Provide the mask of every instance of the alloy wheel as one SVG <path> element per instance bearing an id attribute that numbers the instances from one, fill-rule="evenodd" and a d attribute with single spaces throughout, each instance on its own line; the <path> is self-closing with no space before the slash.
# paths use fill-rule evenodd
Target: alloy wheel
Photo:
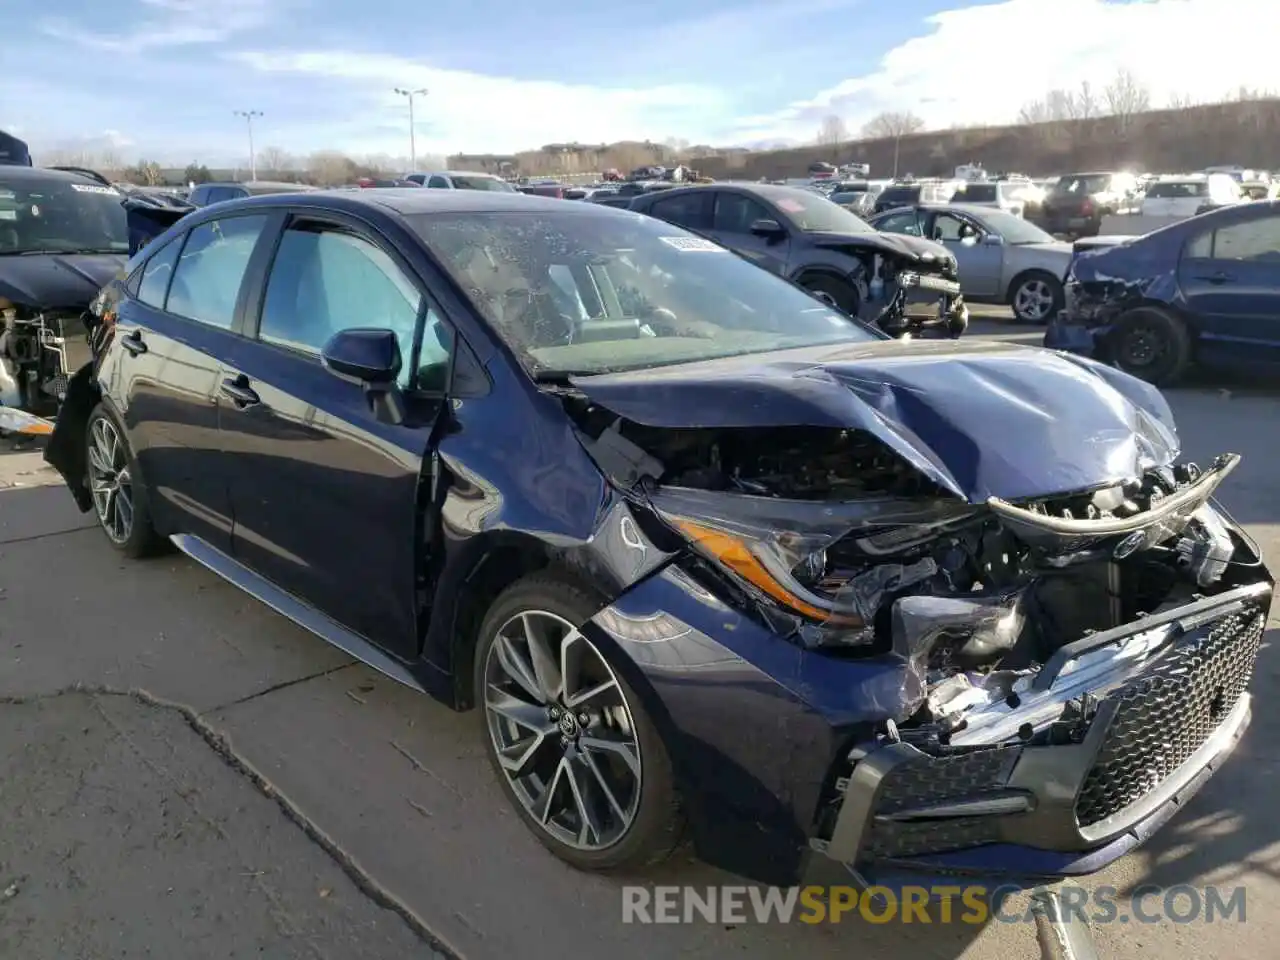
<path id="1" fill-rule="evenodd" d="M 1054 304 L 1054 294 L 1046 281 L 1033 279 L 1025 282 L 1020 286 L 1015 294 L 1013 308 L 1016 315 L 1021 319 L 1033 322 L 1040 322 L 1046 319 Z"/>
<path id="2" fill-rule="evenodd" d="M 1143 369 L 1151 366 L 1163 357 L 1166 351 L 1164 342 L 1159 332 L 1147 325 L 1134 325 L 1122 338 L 1118 351 L 1118 360 L 1125 369 Z"/>
<path id="3" fill-rule="evenodd" d="M 124 543 L 129 539 L 134 524 L 134 504 L 132 480 L 127 449 L 114 424 L 105 417 L 100 417 L 92 424 L 87 452 L 88 479 L 96 514 L 103 529 L 114 543 Z"/>
<path id="4" fill-rule="evenodd" d="M 631 711 L 616 675 L 595 646 L 565 619 L 544 611 L 529 610 L 512 617 L 500 628 L 488 651 L 484 669 L 486 722 L 499 765 L 518 800 L 533 820 L 556 840 L 581 851 L 603 850 L 622 840 L 634 822 L 640 802 L 642 772 L 640 750 Z"/>

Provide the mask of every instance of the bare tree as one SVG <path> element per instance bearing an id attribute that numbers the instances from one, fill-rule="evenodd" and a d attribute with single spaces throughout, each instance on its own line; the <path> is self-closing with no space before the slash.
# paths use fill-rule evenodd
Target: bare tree
<path id="1" fill-rule="evenodd" d="M 257 159 L 260 167 L 267 172 L 277 175 L 289 169 L 292 164 L 292 160 L 282 148 L 275 146 L 267 146 L 258 152 Z"/>
<path id="2" fill-rule="evenodd" d="M 824 117 L 817 136 L 817 143 L 822 146 L 836 146 L 849 139 L 847 127 L 840 116 L 833 114 Z"/>
<path id="3" fill-rule="evenodd" d="M 1167 102 L 1167 109 L 1172 110 L 1186 110 L 1196 106 L 1198 101 L 1190 94 L 1175 94 L 1169 96 Z"/>
<path id="4" fill-rule="evenodd" d="M 925 127 L 924 120 L 910 111 L 885 111 L 868 121 L 861 130 L 867 139 L 896 139 L 919 132 Z"/>
<path id="5" fill-rule="evenodd" d="M 1083 80 L 1074 94 L 1069 96 L 1069 114 L 1068 119 L 1087 120 L 1094 118 L 1100 113 L 1100 104 L 1096 93 L 1088 80 Z"/>
<path id="6" fill-rule="evenodd" d="M 352 159 L 337 151 L 321 151 L 309 156 L 306 166 L 312 180 L 321 186 L 336 186 L 349 183 L 357 177 L 357 166 Z"/>
<path id="7" fill-rule="evenodd" d="M 1109 114 L 1114 118 L 1117 127 L 1123 132 L 1129 129 L 1137 115 L 1151 111 L 1151 98 L 1149 89 L 1144 85 L 1126 68 L 1121 68 L 1117 72 L 1113 80 L 1104 90 L 1104 97 Z"/>

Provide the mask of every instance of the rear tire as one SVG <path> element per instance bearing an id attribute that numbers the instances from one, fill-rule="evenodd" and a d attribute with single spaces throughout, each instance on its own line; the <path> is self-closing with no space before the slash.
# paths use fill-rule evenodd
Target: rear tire
<path id="1" fill-rule="evenodd" d="M 1142 307 L 1123 314 L 1118 320 L 1109 340 L 1108 347 L 1112 361 L 1118 369 L 1158 386 L 1167 386 L 1175 383 L 1183 376 L 1190 364 L 1192 356 L 1191 336 L 1185 324 L 1181 319 L 1165 310 L 1155 307 Z"/>
<path id="2" fill-rule="evenodd" d="M 105 405 L 99 403 L 90 414 L 85 425 L 86 481 L 89 487 L 94 512 L 100 527 L 113 547 L 131 558 L 141 558 L 161 551 L 165 543 L 152 525 L 147 488 L 123 427 Z"/>
<path id="3" fill-rule="evenodd" d="M 853 317 L 857 317 L 861 303 L 859 293 L 853 286 L 832 277 L 815 275 L 801 279 L 800 285 L 821 301 Z"/>
<path id="4" fill-rule="evenodd" d="M 559 858 L 578 869 L 599 872 L 640 868 L 663 861 L 680 845 L 683 827 L 672 766 L 665 746 L 640 697 L 610 661 L 613 655 L 593 644 L 576 629 L 599 611 L 603 601 L 578 582 L 557 574 L 537 573 L 516 582 L 498 596 L 481 624 L 473 680 L 485 749 L 507 799 L 536 838 Z"/>

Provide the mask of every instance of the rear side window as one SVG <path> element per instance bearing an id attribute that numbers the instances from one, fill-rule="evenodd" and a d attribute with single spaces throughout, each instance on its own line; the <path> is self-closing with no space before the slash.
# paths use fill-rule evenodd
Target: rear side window
<path id="1" fill-rule="evenodd" d="M 708 194 L 702 191 L 691 192 L 667 197 L 656 201 L 649 205 L 646 212 L 656 218 L 690 229 L 705 229 L 707 225 L 706 202 Z"/>
<path id="2" fill-rule="evenodd" d="M 1199 235 L 1187 245 L 1186 255 L 1190 258 L 1203 259 L 1265 262 L 1280 266 L 1280 217 L 1271 216 L 1234 224 Z"/>
<path id="3" fill-rule="evenodd" d="M 1205 181 L 1182 181 L 1178 182 L 1159 182 L 1151 186 L 1145 196 L 1154 199 L 1180 199 L 1204 197 L 1209 195 L 1209 184 Z"/>
<path id="4" fill-rule="evenodd" d="M 997 187 L 993 184 L 989 185 L 968 185 L 962 188 L 956 195 L 954 199 L 958 201 L 981 203 L 997 201 Z"/>
<path id="5" fill-rule="evenodd" d="M 174 267 L 181 249 L 184 236 L 179 236 L 165 245 L 149 259 L 143 269 L 136 296 L 140 302 L 158 309 L 163 309 Z"/>
<path id="6" fill-rule="evenodd" d="M 210 221 L 192 229 L 175 268 L 166 304 L 166 311 L 215 327 L 229 330 L 234 321 L 235 306 L 250 257 L 267 220 L 266 216 L 242 216 Z"/>
<path id="7" fill-rule="evenodd" d="M 450 187 L 448 180 L 442 176 L 436 175 L 431 177 L 427 185 L 429 188 L 441 188 L 446 189 Z"/>

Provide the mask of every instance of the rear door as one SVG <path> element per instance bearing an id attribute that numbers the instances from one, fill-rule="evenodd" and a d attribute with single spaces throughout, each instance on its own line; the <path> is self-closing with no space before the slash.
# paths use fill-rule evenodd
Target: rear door
<path id="1" fill-rule="evenodd" d="M 116 346 L 102 372 L 112 397 L 117 398 L 140 465 L 152 494 L 152 510 L 160 530 L 194 534 L 222 550 L 230 549 L 231 528 L 227 473 L 218 427 L 218 384 L 221 361 L 239 340 L 243 321 L 245 279 L 252 258 L 273 215 L 258 213 L 210 219 L 167 242 L 147 260 L 133 295 L 122 304 L 115 330 Z"/>
<path id="2" fill-rule="evenodd" d="M 785 229 L 786 221 L 755 198 L 743 193 L 720 190 L 714 193 L 712 223 L 708 235 L 718 243 L 735 251 L 763 268 L 780 275 L 786 275 L 791 243 L 790 237 L 785 234 L 774 237 L 757 236 L 751 232 L 751 224 L 761 220 L 773 220 Z"/>
<path id="3" fill-rule="evenodd" d="M 230 484 L 235 518 L 233 545 L 236 558 L 280 587 L 380 646 L 406 657 L 416 654 L 416 579 L 424 535 L 418 509 L 419 480 L 444 399 L 456 339 L 451 326 L 392 247 L 358 221 L 335 215 L 298 212 L 287 222 L 265 279 L 252 300 L 261 307 L 231 354 L 219 385 L 229 397 L 221 408 L 220 431 L 236 465 Z M 401 424 L 378 419 L 362 386 L 334 376 L 321 365 L 321 349 L 334 333 L 352 327 L 390 328 L 398 334 L 403 362 L 400 386 L 405 392 L 408 416 Z"/>
<path id="4" fill-rule="evenodd" d="M 1280 215 L 1269 213 L 1206 230 L 1186 243 L 1178 270 L 1179 286 L 1189 310 L 1196 315 L 1201 330 L 1201 353 L 1219 354 L 1241 362 L 1280 362 Z M 1211 362 L 1211 355 L 1201 358 Z"/>
<path id="5" fill-rule="evenodd" d="M 699 188 L 685 191 L 653 200 L 645 199 L 633 203 L 633 209 L 691 231 L 705 234 L 710 230 L 712 221 L 712 192 Z"/>

